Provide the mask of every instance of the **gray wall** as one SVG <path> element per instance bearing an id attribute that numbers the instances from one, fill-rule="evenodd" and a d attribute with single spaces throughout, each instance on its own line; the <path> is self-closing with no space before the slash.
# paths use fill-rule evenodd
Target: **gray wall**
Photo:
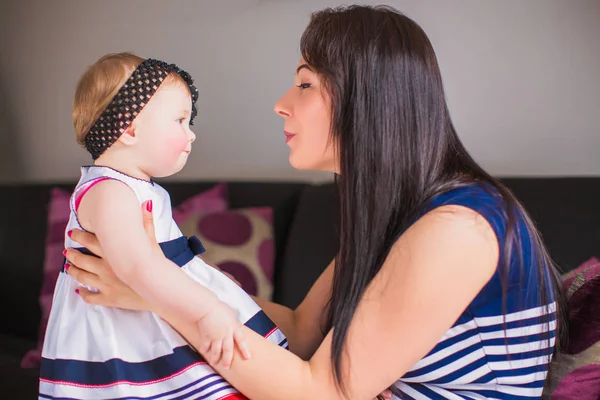
<path id="1" fill-rule="evenodd" d="M 310 0 L 173 0 L 102 0 L 1 0 L 0 5 L 0 181 L 60 181 L 78 178 L 78 166 L 91 160 L 76 144 L 70 119 L 72 97 L 77 78 L 86 67 L 104 53 L 126 51 L 174 62 L 190 71 L 200 88 L 199 117 L 195 130 L 199 137 L 187 167 L 173 179 L 287 179 L 316 180 L 329 179 L 328 175 L 293 170 L 288 164 L 282 121 L 272 111 L 274 101 L 293 83 L 293 70 L 298 58 L 298 40 L 311 11 L 338 2 Z M 460 135 L 476 159 L 495 175 L 600 175 L 600 0 L 474 0 L 436 1 L 389 1 L 414 19 L 427 31 L 438 54 L 452 115 Z"/>

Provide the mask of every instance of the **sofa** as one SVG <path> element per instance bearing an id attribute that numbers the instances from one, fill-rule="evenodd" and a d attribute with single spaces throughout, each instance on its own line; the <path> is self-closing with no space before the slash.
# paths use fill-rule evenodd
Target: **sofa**
<path id="1" fill-rule="evenodd" d="M 39 372 L 34 368 L 21 368 L 20 363 L 25 353 L 36 344 L 40 321 L 40 308 L 38 299 L 42 282 L 48 200 L 52 186 L 70 191 L 74 183 L 0 184 L 0 209 L 3 213 L 0 223 L 0 382 L 1 398 L 20 399 L 36 399 Z M 227 182 L 228 195 L 231 208 L 258 207 L 273 207 L 274 254 L 274 281 L 273 300 L 292 308 L 299 304 L 315 280 L 335 255 L 337 244 L 336 224 L 337 212 L 336 192 L 332 183 L 314 184 L 295 182 Z M 572 270 L 591 257 L 600 256 L 600 178 L 511 178 L 501 179 L 523 203 L 540 230 L 553 258 L 564 272 Z M 170 193 L 174 206 L 195 193 L 212 187 L 217 182 L 178 182 L 166 181 L 161 183 Z"/>

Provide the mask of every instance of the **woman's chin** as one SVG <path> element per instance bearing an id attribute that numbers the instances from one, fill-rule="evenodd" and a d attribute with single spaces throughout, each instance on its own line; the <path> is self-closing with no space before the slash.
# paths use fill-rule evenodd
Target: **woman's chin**
<path id="1" fill-rule="evenodd" d="M 299 156 L 292 151 L 289 156 L 289 162 L 292 167 L 297 170 L 308 171 L 318 171 L 336 173 L 335 169 L 332 165 L 333 163 L 327 160 L 310 160 Z"/>
<path id="2" fill-rule="evenodd" d="M 302 159 L 302 157 L 300 157 L 292 150 L 289 155 L 289 159 L 288 159 L 290 164 L 294 169 L 301 170 L 311 170 L 314 168 L 311 168 L 310 163 L 307 163 L 306 160 Z"/>

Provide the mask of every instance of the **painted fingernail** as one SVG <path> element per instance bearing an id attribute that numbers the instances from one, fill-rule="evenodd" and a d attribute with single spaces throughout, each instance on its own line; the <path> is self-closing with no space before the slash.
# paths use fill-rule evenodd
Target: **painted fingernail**
<path id="1" fill-rule="evenodd" d="M 64 268 L 66 273 L 67 271 L 68 273 L 68 270 L 70 266 L 71 265 L 67 263 L 67 265 L 66 263 Z"/>
<path id="2" fill-rule="evenodd" d="M 147 204 L 147 210 L 148 212 L 152 212 L 152 208 L 153 204 L 151 199 Z"/>
<path id="3" fill-rule="evenodd" d="M 75 289 L 76 294 L 79 294 L 80 290 L 79 292 L 79 289 Z"/>
<path id="4" fill-rule="evenodd" d="M 62 255 L 66 257 L 67 253 L 67 250 L 64 250 L 62 254 L 64 254 Z"/>
<path id="5" fill-rule="evenodd" d="M 71 230 L 70 229 L 67 233 L 68 237 L 71 238 L 72 234 L 73 231 Z"/>

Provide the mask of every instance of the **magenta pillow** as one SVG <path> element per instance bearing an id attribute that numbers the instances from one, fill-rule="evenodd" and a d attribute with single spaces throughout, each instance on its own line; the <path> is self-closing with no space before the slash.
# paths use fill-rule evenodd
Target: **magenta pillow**
<path id="1" fill-rule="evenodd" d="M 224 271 L 230 273 L 242 286 L 245 291 L 252 295 L 268 300 L 272 299 L 274 268 L 274 249 L 273 212 L 271 208 L 264 207 L 230 210 L 211 213 L 198 213 L 183 220 L 177 221 L 184 234 L 188 236 L 195 235 L 201 240 L 206 250 L 206 258 Z"/>
<path id="2" fill-rule="evenodd" d="M 24 357 L 21 362 L 21 366 L 25 368 L 32 368 L 40 366 L 43 341 L 51 307 L 54 290 L 57 278 L 63 264 L 64 236 L 70 213 L 70 193 L 58 188 L 52 188 L 48 206 L 46 239 L 45 242 L 45 255 L 43 269 L 43 281 L 39 299 L 42 317 L 39 326 L 37 347 L 29 351 Z"/>
<path id="3" fill-rule="evenodd" d="M 229 206 L 228 201 L 228 191 L 226 183 L 219 183 L 211 188 L 185 200 L 172 210 L 173 219 L 178 223 L 198 213 L 204 213 L 221 212 L 227 210 Z"/>
<path id="4" fill-rule="evenodd" d="M 567 274 L 563 280 L 563 286 L 566 292 L 568 300 L 569 342 L 565 353 L 572 354 L 577 354 L 587 349 L 594 344 L 600 342 L 600 260 L 596 258 L 592 258 L 573 271 Z M 600 357 L 597 362 L 600 363 Z"/>
<path id="5" fill-rule="evenodd" d="M 21 361 L 21 366 L 25 368 L 35 368 L 40 366 L 43 341 L 51 307 L 55 284 L 63 263 L 64 236 L 70 213 L 70 193 L 58 188 L 52 188 L 48 206 L 47 227 L 44 264 L 44 275 L 42 287 L 39 299 L 42 317 L 40 322 L 37 347 L 29 351 Z M 177 207 L 173 209 L 174 220 L 180 219 L 184 220 L 199 213 L 223 212 L 228 208 L 227 191 L 227 183 L 220 183 L 210 189 L 188 198 Z"/>
<path id="6" fill-rule="evenodd" d="M 579 267 L 563 277 L 563 287 L 566 291 L 568 306 L 568 339 L 567 346 L 557 355 L 553 361 L 547 385 L 552 399 L 559 400 L 575 399 L 580 400 L 600 400 L 600 260 L 592 258 Z"/>
<path id="7" fill-rule="evenodd" d="M 577 368 L 564 377 L 552 394 L 552 400 L 596 400 L 600 399 L 600 363 L 590 364 Z"/>

